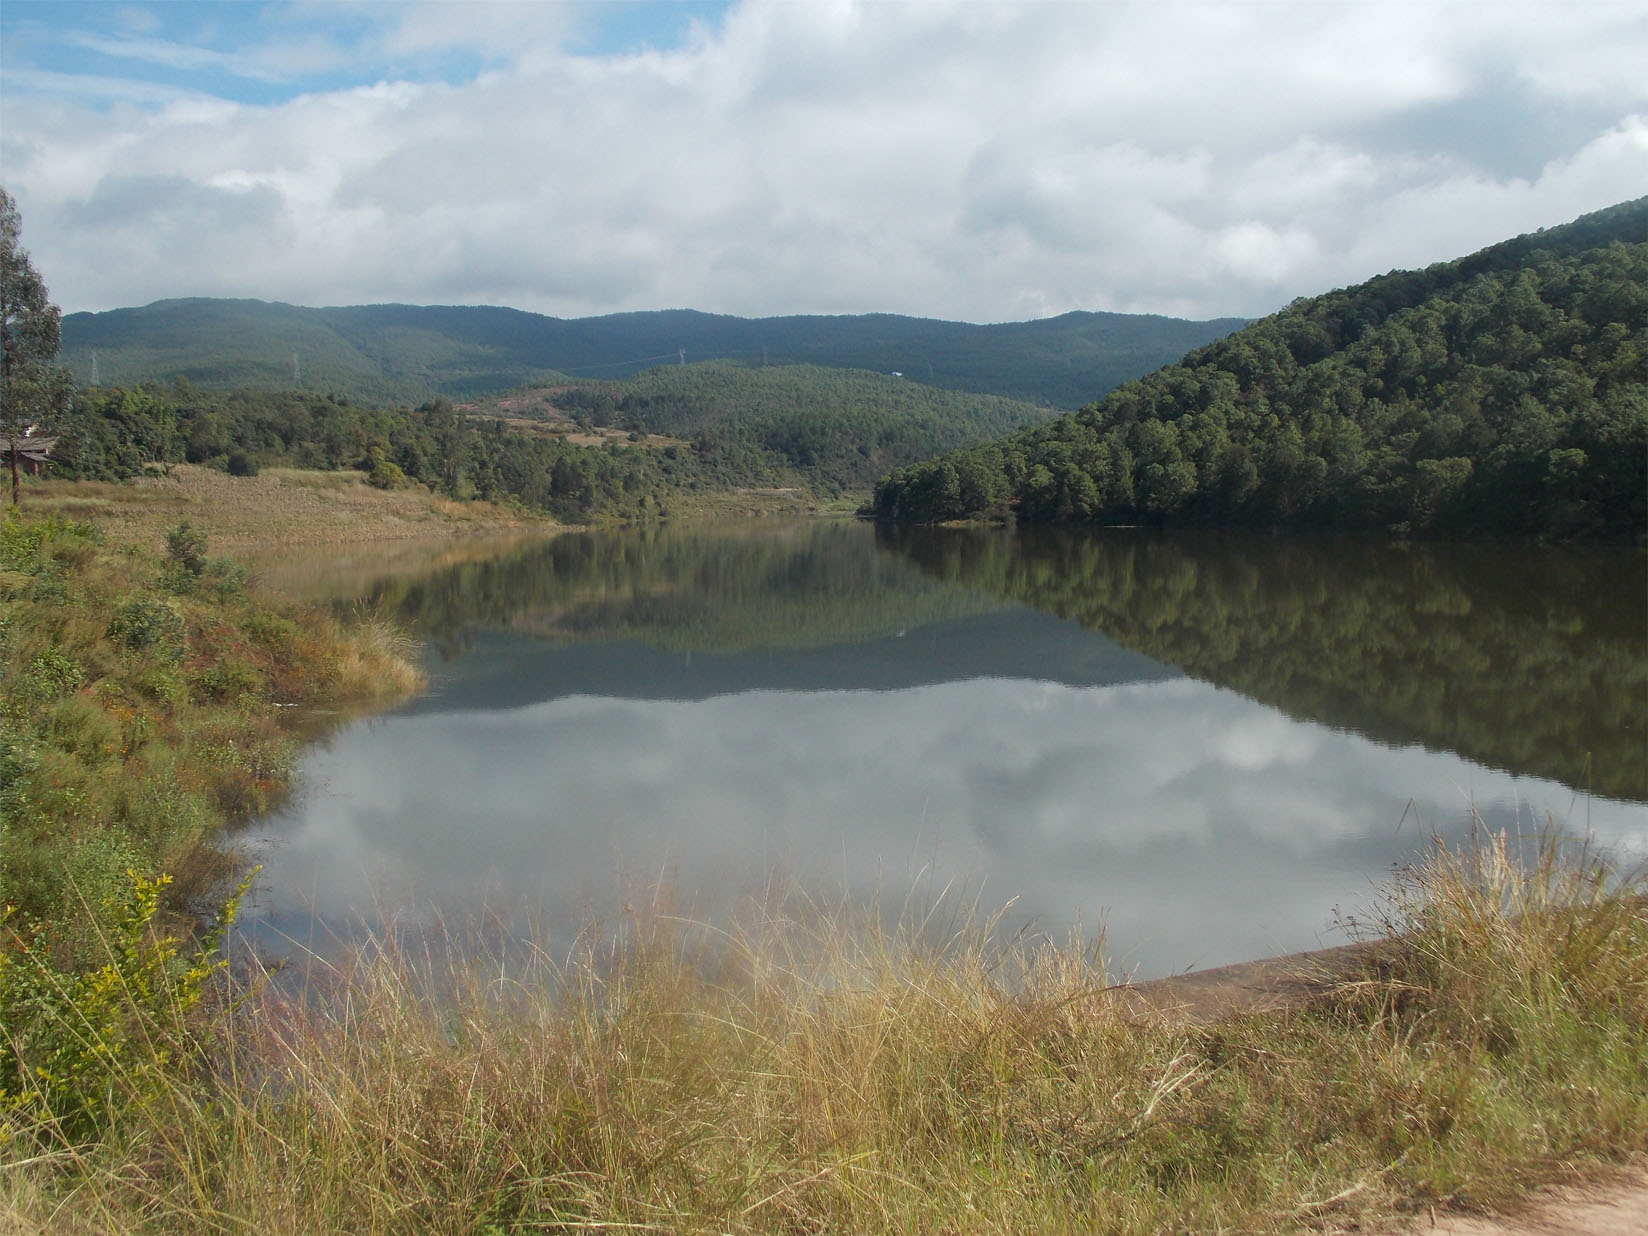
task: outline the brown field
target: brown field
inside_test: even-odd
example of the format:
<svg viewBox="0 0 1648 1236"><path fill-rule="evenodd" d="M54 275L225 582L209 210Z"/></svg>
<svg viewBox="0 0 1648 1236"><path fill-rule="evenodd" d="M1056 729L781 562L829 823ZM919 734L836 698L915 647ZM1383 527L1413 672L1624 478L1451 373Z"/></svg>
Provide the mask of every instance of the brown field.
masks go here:
<svg viewBox="0 0 1648 1236"><path fill-rule="evenodd" d="M155 543L184 518L207 531L213 552L256 557L263 551L298 546L357 545L367 542L438 541L515 532L539 534L558 527L550 518L485 502L460 502L441 497L418 485L395 491L379 490L368 484L364 473L353 471L326 472L269 467L256 477L237 478L202 466L179 464L165 474L157 472L123 483L42 480L26 485L21 506L30 514L60 514L71 519L94 522L113 541Z"/></svg>
<svg viewBox="0 0 1648 1236"><path fill-rule="evenodd" d="M537 388L494 397L477 402L458 405L460 409L474 416L500 419L512 429L525 433L563 439L572 445L601 447L610 442L659 450L669 446L689 446L685 439L657 433L640 433L610 426L581 425L554 402L555 397L570 387L559 386Z"/></svg>

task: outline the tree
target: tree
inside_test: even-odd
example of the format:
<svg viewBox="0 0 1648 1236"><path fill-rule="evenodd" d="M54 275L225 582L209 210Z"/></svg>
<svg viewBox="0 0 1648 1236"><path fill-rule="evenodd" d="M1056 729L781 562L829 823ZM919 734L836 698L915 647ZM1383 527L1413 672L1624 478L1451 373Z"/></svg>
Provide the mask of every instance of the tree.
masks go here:
<svg viewBox="0 0 1648 1236"><path fill-rule="evenodd" d="M60 336L60 311L48 300L46 288L25 251L19 247L20 218L12 197L0 187L0 432L8 439L13 507L19 505L19 444L27 428L49 418L66 404L70 389L67 373L49 363L58 351Z"/></svg>

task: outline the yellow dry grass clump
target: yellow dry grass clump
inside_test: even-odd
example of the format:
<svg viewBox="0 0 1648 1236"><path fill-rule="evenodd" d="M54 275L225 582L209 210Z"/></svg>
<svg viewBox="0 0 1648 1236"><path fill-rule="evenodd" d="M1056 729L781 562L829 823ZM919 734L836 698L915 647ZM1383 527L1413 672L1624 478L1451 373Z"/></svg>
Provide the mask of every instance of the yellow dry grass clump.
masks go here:
<svg viewBox="0 0 1648 1236"><path fill-rule="evenodd" d="M1458 855L1442 852L1392 892L1388 925L1400 933L1365 973L1295 1008L1198 1025L1128 1012L1086 945L996 941L989 924L967 919L937 931L933 915L888 931L871 914L755 911L742 929L712 929L655 911L588 932L556 955L547 946L420 944L385 931L344 962L262 978L219 1012L206 1053L163 1099L125 1113L94 1146L57 1145L46 1131L12 1130L13 1145L35 1140L25 1167L0 1174L0 1201L15 1226L97 1231L312 1233L582 1231L833 1233L1276 1231L1350 1224L1441 1200L1500 1201L1562 1163L1595 1162L1644 1148L1648 1135L1648 931L1641 878L1551 842L1525 866L1502 838Z"/></svg>

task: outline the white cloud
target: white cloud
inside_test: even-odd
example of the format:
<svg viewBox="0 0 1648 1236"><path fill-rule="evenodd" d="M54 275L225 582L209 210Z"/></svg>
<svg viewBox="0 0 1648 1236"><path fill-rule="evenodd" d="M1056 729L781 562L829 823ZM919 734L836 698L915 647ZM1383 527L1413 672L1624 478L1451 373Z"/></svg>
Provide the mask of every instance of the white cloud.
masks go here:
<svg viewBox="0 0 1648 1236"><path fill-rule="evenodd" d="M669 49L598 57L569 53L585 11L535 4L280 7L233 46L176 47L176 33L106 34L129 53L302 82L358 57L373 68L361 83L251 104L109 77L91 89L74 76L8 66L0 156L35 258L64 309L103 308L186 294L247 295L315 304L384 300L493 302L567 315L677 305L740 313L889 310L988 321L1096 307L1202 316L1261 313L1297 296L1458 253L1639 194L1648 183L1647 116L1648 5L1310 4L805 4L747 0ZM1563 121L1505 168L1508 131L1494 129L1494 92L1510 90L1527 112ZM478 58L468 77L438 81L439 66L460 54ZM332 14L338 30L322 45L315 25Z"/></svg>

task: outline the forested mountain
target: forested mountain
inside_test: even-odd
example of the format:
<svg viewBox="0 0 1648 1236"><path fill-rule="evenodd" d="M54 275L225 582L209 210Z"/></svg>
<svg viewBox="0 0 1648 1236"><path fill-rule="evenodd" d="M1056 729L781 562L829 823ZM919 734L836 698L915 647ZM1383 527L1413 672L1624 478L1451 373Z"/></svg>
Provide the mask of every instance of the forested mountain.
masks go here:
<svg viewBox="0 0 1648 1236"><path fill-rule="evenodd" d="M880 518L916 522L1013 515L1023 522L1316 526L1430 533L1619 536L1641 533L1648 518L1648 197L1418 271L1397 272L1292 305L1048 425L895 472L878 485L873 508Z"/></svg>
<svg viewBox="0 0 1648 1236"><path fill-rule="evenodd" d="M730 359L753 365L791 362L892 373L942 388L995 394L1070 409L1242 325L1238 318L1201 322L1145 315L1073 313L1042 321L981 325L882 314L748 319L683 310L635 313L566 320L504 308L385 305L312 309L250 300L183 299L100 313L75 313L63 318L60 360L82 384L96 382L127 387L182 378L206 388L249 387L327 392L370 403L420 403L440 394L457 401L519 386L557 381L563 373L578 379L626 377L666 361Z"/></svg>
<svg viewBox="0 0 1648 1236"><path fill-rule="evenodd" d="M362 468L385 487L420 481L452 494L509 500L578 520L593 516L648 517L670 510L676 496L747 487L796 488L818 498L863 491L886 470L1044 420L1051 410L998 397L946 391L882 374L796 365L756 368L722 362L664 368L627 380L520 392L468 409L438 398L414 410L365 406L342 397L291 391L206 391L184 382L135 390L93 388L80 390L61 433L54 471L89 479L117 479L152 465L184 460L245 472L273 463L325 469Z"/></svg>
<svg viewBox="0 0 1648 1236"><path fill-rule="evenodd" d="M798 475L815 492L865 491L889 469L1047 420L1053 411L1002 397L948 391L881 373L803 365L746 366L725 361L660 367L621 382L587 383L519 392L477 405L480 415L492 410L551 423L565 418L589 426L647 436L660 435L690 443L702 458L718 460L722 470L748 479Z"/></svg>

